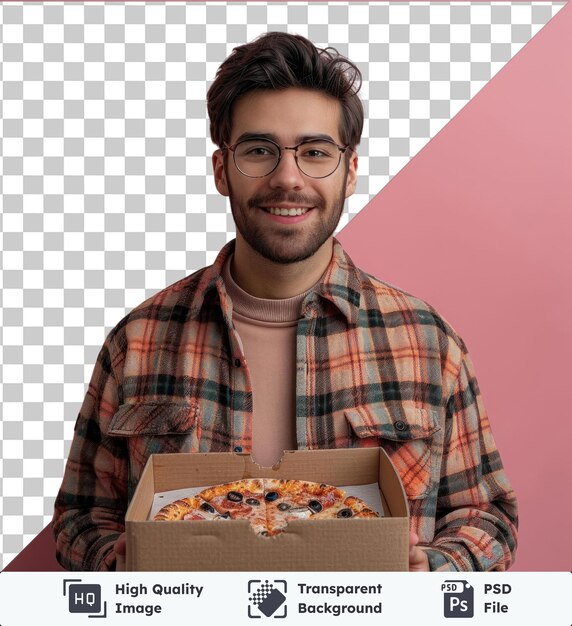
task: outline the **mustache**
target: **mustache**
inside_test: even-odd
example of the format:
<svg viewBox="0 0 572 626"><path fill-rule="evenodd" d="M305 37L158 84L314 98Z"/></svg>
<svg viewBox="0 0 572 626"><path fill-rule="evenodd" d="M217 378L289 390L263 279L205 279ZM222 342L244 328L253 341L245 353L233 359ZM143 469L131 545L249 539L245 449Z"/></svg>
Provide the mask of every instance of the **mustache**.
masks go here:
<svg viewBox="0 0 572 626"><path fill-rule="evenodd" d="M303 194L293 193L284 193L279 191L263 195L261 194L253 196L247 200L247 208L255 208L262 205L269 206L273 206L274 204L285 203L316 207L320 207L322 203L321 198L311 197Z"/></svg>

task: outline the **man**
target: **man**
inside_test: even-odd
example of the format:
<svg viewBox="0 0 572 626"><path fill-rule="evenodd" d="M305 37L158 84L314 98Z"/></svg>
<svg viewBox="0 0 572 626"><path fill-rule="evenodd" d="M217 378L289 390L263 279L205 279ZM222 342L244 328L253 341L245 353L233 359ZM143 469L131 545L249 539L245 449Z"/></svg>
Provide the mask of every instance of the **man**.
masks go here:
<svg viewBox="0 0 572 626"><path fill-rule="evenodd" d="M345 199L355 191L363 111L358 95L360 74L355 66L332 50L317 50L307 39L281 33L270 33L234 50L220 68L207 96L212 140L219 146L212 158L217 191L229 198L237 229L236 240L225 246L214 263L157 294L132 311L109 335L99 356L79 418L54 516L59 560L66 568L113 569L124 551L124 515L148 456L156 452L248 451L262 466L274 465L284 449L383 446L401 475L409 501L411 517L410 570L504 570L511 564L516 544L516 501L500 462L465 345L447 323L427 304L358 270L332 235L342 213Z"/></svg>

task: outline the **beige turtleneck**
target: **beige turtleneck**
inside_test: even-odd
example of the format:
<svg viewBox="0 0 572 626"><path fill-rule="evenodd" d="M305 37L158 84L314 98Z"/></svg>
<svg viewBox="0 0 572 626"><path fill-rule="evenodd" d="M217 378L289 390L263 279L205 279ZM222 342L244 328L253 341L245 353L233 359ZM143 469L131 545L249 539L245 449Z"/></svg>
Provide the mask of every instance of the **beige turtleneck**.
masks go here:
<svg viewBox="0 0 572 626"><path fill-rule="evenodd" d="M302 302L308 292L286 299L263 299L252 296L240 288L233 279L230 270L232 254L223 268L223 280L233 306L233 322L241 339L253 389L253 413L252 458L260 465L270 467L279 461L284 450L296 449L295 408L296 358L296 329Z"/></svg>

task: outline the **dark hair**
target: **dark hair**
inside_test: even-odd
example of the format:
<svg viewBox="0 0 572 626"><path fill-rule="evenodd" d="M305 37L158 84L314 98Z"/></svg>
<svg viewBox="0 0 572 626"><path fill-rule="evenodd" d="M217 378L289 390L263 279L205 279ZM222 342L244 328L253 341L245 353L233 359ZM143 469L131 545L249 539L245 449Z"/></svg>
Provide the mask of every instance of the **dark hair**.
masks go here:
<svg viewBox="0 0 572 626"><path fill-rule="evenodd" d="M340 127L340 137L343 144L354 148L359 143L363 127L364 111L358 94L362 80L361 73L358 67L333 48L319 49L310 41L302 36L279 32L269 32L246 44L235 48L219 68L207 95L207 107L210 120L210 132L212 141L220 147L230 141L233 105L238 98L248 92L256 90L279 90L291 87L306 88L322 92L335 98L340 102L342 111Z"/></svg>

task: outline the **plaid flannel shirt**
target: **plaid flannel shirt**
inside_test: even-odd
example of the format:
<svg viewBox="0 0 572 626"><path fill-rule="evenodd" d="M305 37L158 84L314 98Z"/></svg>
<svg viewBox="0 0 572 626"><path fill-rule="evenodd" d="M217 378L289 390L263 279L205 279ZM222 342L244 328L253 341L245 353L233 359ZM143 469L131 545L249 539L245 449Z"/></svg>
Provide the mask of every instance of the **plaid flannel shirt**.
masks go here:
<svg viewBox="0 0 572 626"><path fill-rule="evenodd" d="M516 545L517 502L503 469L465 344L431 306L358 270L335 239L333 257L320 283L304 299L296 333L296 428L298 449L381 446L387 451L401 477L409 501L412 530L418 533L432 570L505 570L511 563ZM232 306L221 277L222 266L234 247L234 241L223 247L214 264L175 283L138 306L112 330L100 352L79 417L53 519L59 560L65 568L84 570L115 569L113 544L124 528L124 516L149 454L173 452L251 451L252 440L252 389L248 368L232 318Z"/></svg>

